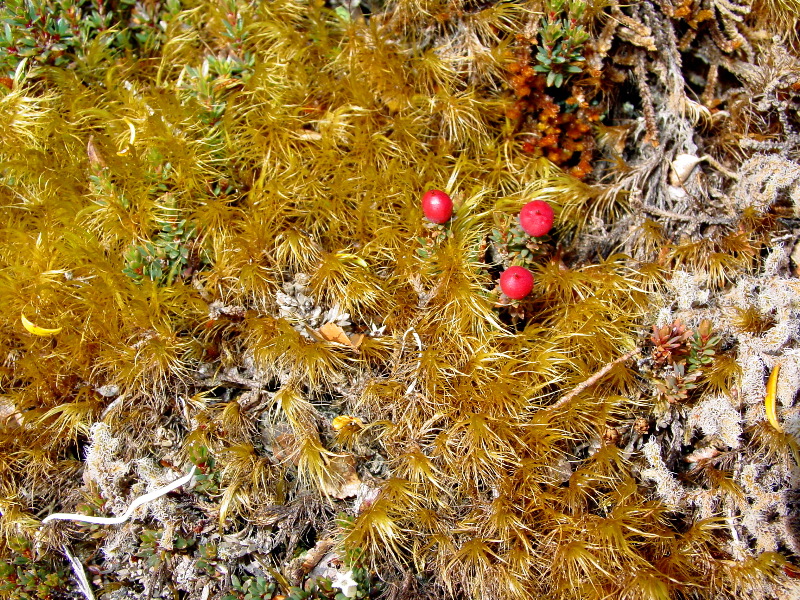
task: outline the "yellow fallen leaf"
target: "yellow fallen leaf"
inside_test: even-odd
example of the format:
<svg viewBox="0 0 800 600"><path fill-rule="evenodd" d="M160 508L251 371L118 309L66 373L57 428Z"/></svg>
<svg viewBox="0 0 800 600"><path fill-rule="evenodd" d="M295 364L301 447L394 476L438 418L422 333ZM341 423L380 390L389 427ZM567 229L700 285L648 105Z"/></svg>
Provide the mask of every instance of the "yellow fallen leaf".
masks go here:
<svg viewBox="0 0 800 600"><path fill-rule="evenodd" d="M777 387L781 364L776 364L769 376L766 387L765 402L766 415L769 422L779 433L785 433L777 418ZM800 448L794 438L790 435L786 435L786 440L794 457L796 464L800 466Z"/></svg>
<svg viewBox="0 0 800 600"><path fill-rule="evenodd" d="M30 333L39 336L47 337L57 335L62 329L62 327L54 328L45 328L37 326L27 319L24 314L21 314L21 321L24 328Z"/></svg>
<svg viewBox="0 0 800 600"><path fill-rule="evenodd" d="M360 418L347 415L341 415L333 418L331 425L335 431L339 431L348 426L360 429L364 428L364 423Z"/></svg>
<svg viewBox="0 0 800 600"><path fill-rule="evenodd" d="M355 334L351 337L338 325L332 322L325 324L319 328L318 332L324 340L341 344L348 346L354 349L358 348L363 340L363 334Z"/></svg>
<svg viewBox="0 0 800 600"><path fill-rule="evenodd" d="M784 432L777 418L777 410L776 403L778 378L781 365L776 364L769 376L766 387L765 403L766 415L769 422L778 432Z"/></svg>
<svg viewBox="0 0 800 600"><path fill-rule="evenodd" d="M344 344L346 345L350 345L350 341L345 332L340 326L332 322L331 323L327 323L320 327L318 331L325 340Z"/></svg>

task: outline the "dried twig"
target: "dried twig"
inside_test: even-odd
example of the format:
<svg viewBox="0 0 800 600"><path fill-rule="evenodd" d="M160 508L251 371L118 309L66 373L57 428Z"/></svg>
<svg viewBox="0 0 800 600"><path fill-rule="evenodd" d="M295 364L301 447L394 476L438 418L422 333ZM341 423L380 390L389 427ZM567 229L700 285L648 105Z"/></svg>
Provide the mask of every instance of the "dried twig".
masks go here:
<svg viewBox="0 0 800 600"><path fill-rule="evenodd" d="M705 215L689 215L661 209L651 206L643 206L643 210L648 213L680 221L695 223L699 223L711 225L730 225L734 222L734 218L730 217L728 218L724 217L718 218L709 217Z"/></svg>
<svg viewBox="0 0 800 600"><path fill-rule="evenodd" d="M199 387L211 388L216 387L237 387L249 389L255 391L262 392L267 391L267 384L261 381L250 379L236 375L230 374L223 374L209 379L202 379L196 378L192 380L192 384Z"/></svg>
<svg viewBox="0 0 800 600"><path fill-rule="evenodd" d="M718 171L727 177L738 181L740 179L740 175L736 172L729 169L724 165L712 156L707 154L702 157L704 160Z"/></svg>
<svg viewBox="0 0 800 600"><path fill-rule="evenodd" d="M615 366L620 363L624 362L628 360L639 353L641 349L637 348L605 365L604 367L577 386L570 392L553 405L547 408L548 412L553 412L561 408L570 402L573 398L586 389L596 383L604 376Z"/></svg>
<svg viewBox="0 0 800 600"><path fill-rule="evenodd" d="M647 73L645 65L645 54L641 51L637 53L634 69L636 84L640 93L642 104L642 109L647 133L646 140L656 147L660 145L653 98L647 82Z"/></svg>
<svg viewBox="0 0 800 600"><path fill-rule="evenodd" d="M294 585L299 585L305 575L311 572L330 551L335 546L335 540L330 538L317 541L315 546L296 559L291 562L287 570L289 581Z"/></svg>

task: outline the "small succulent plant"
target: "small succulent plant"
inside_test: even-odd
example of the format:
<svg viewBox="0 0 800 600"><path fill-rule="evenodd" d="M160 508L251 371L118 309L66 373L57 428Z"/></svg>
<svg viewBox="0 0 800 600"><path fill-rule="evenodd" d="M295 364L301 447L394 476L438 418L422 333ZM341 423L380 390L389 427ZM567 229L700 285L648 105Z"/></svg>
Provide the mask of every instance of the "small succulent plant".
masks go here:
<svg viewBox="0 0 800 600"><path fill-rule="evenodd" d="M682 403L688 400L690 391L696 388L700 373L696 371L687 371L685 363L681 362L673 365L671 371L669 371L662 381L656 382L656 388L660 397L662 397L672 404Z"/></svg>
<svg viewBox="0 0 800 600"><path fill-rule="evenodd" d="M706 369L712 365L716 354L716 349L721 341L721 335L714 335L712 323L705 318L694 330L688 328L679 318L671 324L660 327L654 326L650 341L654 346L652 358L654 366L658 367L661 374L654 382L659 396L667 400L670 404L685 403L690 399L690 392L699 386Z"/></svg>
<svg viewBox="0 0 800 600"><path fill-rule="evenodd" d="M126 265L123 272L139 283L143 278L169 285L182 275L190 260L191 249L190 245L195 236L195 228L185 220L167 220L161 224L161 228L153 241L148 241L140 245L133 245L125 255Z"/></svg>
<svg viewBox="0 0 800 600"><path fill-rule="evenodd" d="M706 366L713 362L717 347L721 340L721 336L713 333L711 321L704 319L693 333L690 345L690 351L687 360L690 370Z"/></svg>
<svg viewBox="0 0 800 600"><path fill-rule="evenodd" d="M651 341L654 345L653 355L652 356L656 365L663 365L669 363L673 363L677 360L688 354L689 350L685 343L693 336L691 330L687 330L685 325L681 320L676 320L670 325L666 325L661 327L653 326L653 333L651 336Z"/></svg>

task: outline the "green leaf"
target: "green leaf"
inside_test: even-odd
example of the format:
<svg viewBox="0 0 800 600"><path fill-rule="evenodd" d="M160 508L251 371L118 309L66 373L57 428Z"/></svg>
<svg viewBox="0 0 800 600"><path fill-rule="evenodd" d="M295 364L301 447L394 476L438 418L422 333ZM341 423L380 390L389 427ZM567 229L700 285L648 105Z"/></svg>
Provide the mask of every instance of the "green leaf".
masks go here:
<svg viewBox="0 0 800 600"><path fill-rule="evenodd" d="M351 21L351 16L349 10L343 6L339 6L333 10L335 14L336 14L338 18L342 20L343 22L348 23Z"/></svg>

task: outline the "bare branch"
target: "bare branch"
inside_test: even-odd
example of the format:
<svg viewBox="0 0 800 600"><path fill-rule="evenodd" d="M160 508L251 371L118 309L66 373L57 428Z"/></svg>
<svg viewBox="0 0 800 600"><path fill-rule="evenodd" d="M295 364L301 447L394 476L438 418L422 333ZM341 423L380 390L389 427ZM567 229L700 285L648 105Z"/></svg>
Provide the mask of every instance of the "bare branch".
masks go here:
<svg viewBox="0 0 800 600"><path fill-rule="evenodd" d="M616 365L628 360L639 353L641 349L637 348L607 364L596 373L577 386L570 392L553 405L547 408L546 411L553 412L558 410L568 404L573 398L586 389L596 383L602 378Z"/></svg>

